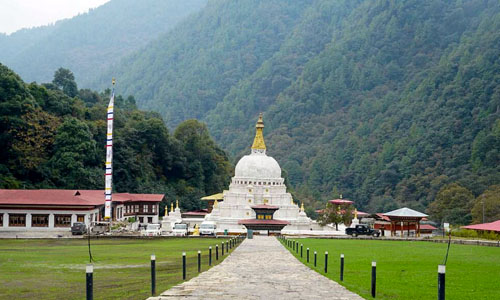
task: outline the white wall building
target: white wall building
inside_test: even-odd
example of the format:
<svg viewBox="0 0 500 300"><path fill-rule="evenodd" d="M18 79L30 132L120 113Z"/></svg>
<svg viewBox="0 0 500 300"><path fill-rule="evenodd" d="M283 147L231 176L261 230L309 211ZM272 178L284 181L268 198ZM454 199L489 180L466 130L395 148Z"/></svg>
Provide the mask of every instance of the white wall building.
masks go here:
<svg viewBox="0 0 500 300"><path fill-rule="evenodd" d="M0 189L0 232L32 233L41 232L69 232L73 223L80 222L90 225L102 220L104 215L104 190L59 190L55 189L35 190L10 190ZM159 202L163 199L164 195L118 193L113 195L113 220L123 220L130 217L134 217L142 223L158 223Z"/></svg>

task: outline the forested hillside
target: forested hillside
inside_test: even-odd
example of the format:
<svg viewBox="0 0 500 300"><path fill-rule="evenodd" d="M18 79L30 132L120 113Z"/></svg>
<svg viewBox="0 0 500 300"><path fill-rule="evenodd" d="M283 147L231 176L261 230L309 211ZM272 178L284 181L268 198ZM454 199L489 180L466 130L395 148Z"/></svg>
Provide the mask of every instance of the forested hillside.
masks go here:
<svg viewBox="0 0 500 300"><path fill-rule="evenodd" d="M286 173L298 199L319 207L325 199L341 194L356 201L359 208L374 211L385 211L403 205L422 210L435 199L438 191L456 183L476 196L492 185L500 183L500 111L500 2L493 0L444 1L330 0L296 1L223 0L210 2L202 11L180 23L174 30L148 45L147 49L127 57L103 75L96 86L101 87L114 73L121 84L122 92L137 96L140 107L160 112L170 127L192 117L205 120L216 140L236 158L249 151L257 113L264 112L267 152L278 160Z"/></svg>
<svg viewBox="0 0 500 300"><path fill-rule="evenodd" d="M84 86L98 74L104 71L108 66L133 52L142 48L148 43L167 31L188 15L199 10L206 4L207 0L144 0L140 1L130 0L111 0L111 1L89 12L70 19L59 21L53 25L21 30L7 36L0 33L0 62L17 72L27 82L35 81L44 82L50 81L55 70L61 67L69 68L75 73L80 85Z"/></svg>
<svg viewBox="0 0 500 300"><path fill-rule="evenodd" d="M0 188L104 189L104 172L106 125L106 109L110 95L110 89L100 94L87 89L80 90L71 98L67 86L76 86L72 72L62 69L57 70L53 83L40 85L24 83L20 77L0 63L0 143L2 147L0 154ZM115 101L114 144L114 188L116 192L165 193L168 201L179 199L182 207L186 209L200 208L199 197L217 192L226 187L230 179L231 166L226 155L212 140L205 125L195 120L185 121L171 134L158 114L136 110L135 98L116 96Z"/></svg>

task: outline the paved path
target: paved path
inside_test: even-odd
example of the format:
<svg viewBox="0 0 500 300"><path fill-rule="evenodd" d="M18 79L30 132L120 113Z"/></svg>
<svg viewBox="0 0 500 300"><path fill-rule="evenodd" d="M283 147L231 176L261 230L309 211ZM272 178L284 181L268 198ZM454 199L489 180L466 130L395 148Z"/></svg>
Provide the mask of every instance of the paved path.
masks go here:
<svg viewBox="0 0 500 300"><path fill-rule="evenodd" d="M275 237L254 236L254 239L246 240L237 248L220 264L192 279L179 285L173 287L163 293L158 297L152 297L147 300L186 299L320 299L364 299L359 296L347 290L342 286L310 269L300 262L287 250L283 247Z"/></svg>

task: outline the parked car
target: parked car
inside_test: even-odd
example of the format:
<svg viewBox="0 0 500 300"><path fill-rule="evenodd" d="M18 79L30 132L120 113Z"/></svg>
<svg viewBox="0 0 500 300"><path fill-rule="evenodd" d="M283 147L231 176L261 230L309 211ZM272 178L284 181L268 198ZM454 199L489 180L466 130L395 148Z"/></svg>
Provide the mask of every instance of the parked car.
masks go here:
<svg viewBox="0 0 500 300"><path fill-rule="evenodd" d="M200 235L210 235L215 236L216 234L216 224L213 222L209 221L205 221L201 223L200 228Z"/></svg>
<svg viewBox="0 0 500 300"><path fill-rule="evenodd" d="M174 226L173 231L174 232L172 232L174 236L187 236L188 230L188 225L183 223L176 223Z"/></svg>
<svg viewBox="0 0 500 300"><path fill-rule="evenodd" d="M161 225L159 224L148 224L145 229L141 231L141 236L160 236L161 234Z"/></svg>
<svg viewBox="0 0 500 300"><path fill-rule="evenodd" d="M71 231L72 235L82 235L86 233L87 232L87 228L85 223L79 222L75 222L71 227Z"/></svg>
<svg viewBox="0 0 500 300"><path fill-rule="evenodd" d="M360 224L361 225L357 225L353 228L346 228L346 231L345 231L347 235L351 235L354 237L358 236L359 235L371 235L375 237L381 236L380 235L380 231L375 229L370 228L368 225Z"/></svg>

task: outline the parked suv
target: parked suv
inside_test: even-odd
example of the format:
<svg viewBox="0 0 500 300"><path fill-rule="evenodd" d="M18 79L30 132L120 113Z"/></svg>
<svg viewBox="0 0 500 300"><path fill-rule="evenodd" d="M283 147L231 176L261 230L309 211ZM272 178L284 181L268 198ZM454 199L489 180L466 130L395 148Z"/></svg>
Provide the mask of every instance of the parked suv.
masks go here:
<svg viewBox="0 0 500 300"><path fill-rule="evenodd" d="M359 235L371 235L375 237L377 237L380 235L380 231L379 230L371 229L369 226L362 224L358 225L357 225L353 228L346 228L346 234L355 237Z"/></svg>
<svg viewBox="0 0 500 300"><path fill-rule="evenodd" d="M82 235L86 233L87 232L87 228L85 223L79 222L75 222L71 227L71 231L72 235Z"/></svg>

